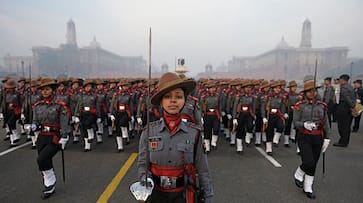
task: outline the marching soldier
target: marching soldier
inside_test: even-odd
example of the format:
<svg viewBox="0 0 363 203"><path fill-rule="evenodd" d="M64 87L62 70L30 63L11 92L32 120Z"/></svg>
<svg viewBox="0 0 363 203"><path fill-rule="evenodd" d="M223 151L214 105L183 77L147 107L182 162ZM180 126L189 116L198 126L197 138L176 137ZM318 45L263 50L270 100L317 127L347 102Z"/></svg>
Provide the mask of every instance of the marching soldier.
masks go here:
<svg viewBox="0 0 363 203"><path fill-rule="evenodd" d="M99 105L97 99L97 95L93 91L93 86L95 85L94 81L89 79L90 80L85 80L83 85L84 89L83 93L80 95L76 109L76 117L75 122L79 121L81 130L84 137L84 152L87 152L91 150L91 144L95 136L95 133L97 129L97 123L99 123L101 119L100 110Z"/></svg>
<svg viewBox="0 0 363 203"><path fill-rule="evenodd" d="M243 153L243 139L245 139L245 144L249 145L253 136L253 129L254 125L253 122L255 119L256 100L255 96L251 94L251 90L252 82L247 80L242 83L243 92L238 94L237 94L233 109L233 124L237 131L237 153Z"/></svg>
<svg viewBox="0 0 363 203"><path fill-rule="evenodd" d="M16 90L16 84L15 80L11 79L7 80L4 86L5 90L3 93L2 103L2 107L0 115L0 119L4 119L4 122L9 130L10 146L11 147L17 146L17 143L20 139L20 135L17 131L16 126L16 121L20 118L22 105L21 104L21 98L19 94Z"/></svg>
<svg viewBox="0 0 363 203"><path fill-rule="evenodd" d="M202 122L204 129L204 141L206 154L210 152L210 145L214 149L218 148L217 147L218 136L219 132L220 124L222 120L220 113L220 106L219 104L220 100L219 96L216 92L216 86L215 82L211 82L207 84L206 83L205 87L208 88L208 93L204 94L201 98L202 114Z"/></svg>
<svg viewBox="0 0 363 203"><path fill-rule="evenodd" d="M52 161L52 159L58 151L60 144L63 151L64 149L69 137L71 130L69 119L71 118L70 110L64 102L55 100L54 98L57 85L55 80L48 78L41 79L40 87L43 99L34 104L34 108L33 123L31 127L33 131L40 132L37 141L37 148L38 154L37 161L39 169L43 176L44 188L42 192L42 198L45 199L49 198L55 191L56 178Z"/></svg>
<svg viewBox="0 0 363 203"><path fill-rule="evenodd" d="M309 80L304 83L304 93L305 99L296 103L293 115L293 121L298 133L297 140L298 145L299 145L302 163L297 169L294 175L295 179L295 184L305 192L308 198L315 199L315 195L313 191L313 187L314 177L318 160L319 160L320 154L325 152L330 142L329 137L329 131L327 115L327 105L319 99L317 97L317 92L314 80Z"/></svg>
<svg viewBox="0 0 363 203"><path fill-rule="evenodd" d="M100 79L99 79L97 80L96 81L96 88L97 102L99 106L100 112L100 116L101 120L98 120L97 125L97 134L96 139L97 137L97 143L99 144L103 142L103 139L104 127L108 126L107 125L107 117L109 110L108 112L107 101L107 94L105 90L104 92L104 81Z"/></svg>
<svg viewBox="0 0 363 203"><path fill-rule="evenodd" d="M242 80L235 80L231 82L230 87L231 85L231 91L230 89L226 104L226 108L227 118L229 121L229 125L227 125L227 128L229 128L231 136L230 137L230 146L234 146L236 142L236 130L237 129L233 128L232 118L234 102L236 101L236 95L240 93L241 91Z"/></svg>
<svg viewBox="0 0 363 203"><path fill-rule="evenodd" d="M150 124L150 129L149 133L143 132L140 139L139 149L138 170L139 178L144 185L147 173L148 175L147 183L153 182L155 186L150 197L146 201L151 203L158 202L200 202L195 199L202 199L207 203L211 202L213 191L206 154L203 153L201 133L200 129L190 122L182 122L180 112L184 105L186 97L195 87L195 82L192 80L183 80L173 73L168 72L161 77L159 84L160 91L152 97L151 104L162 106L164 118Z"/></svg>
<svg viewBox="0 0 363 203"><path fill-rule="evenodd" d="M323 102L325 102L328 106L328 119L330 128L331 128L333 112L335 111L336 104L335 100L335 90L331 83L332 78L330 77L328 77L324 79L325 89L324 87Z"/></svg>
<svg viewBox="0 0 363 203"><path fill-rule="evenodd" d="M287 95L287 108L288 116L286 120L285 130L284 137L284 145L285 147L289 147L289 139L290 139L294 142L295 142L295 138L296 132L294 127L292 130L293 111L293 109L295 105L298 101L302 99L302 95L296 92L297 88L297 84L296 81L292 80L293 81L290 81L288 86L289 90L288 94Z"/></svg>
<svg viewBox="0 0 363 203"><path fill-rule="evenodd" d="M110 108L111 117L111 121L114 122L114 125L116 129L116 140L118 148L119 153L120 152L124 150L124 146L123 145L125 141L126 146L129 142L129 138L128 131L129 123L133 118L134 120L132 113L133 105L132 96L133 96L129 91L129 83L126 81L121 81L119 85L121 86L121 90L120 90L114 94L112 102Z"/></svg>
<svg viewBox="0 0 363 203"><path fill-rule="evenodd" d="M112 78L109 82L109 86L106 92L107 92L106 100L108 109L110 109L112 104L112 100L115 93L118 91L117 86L117 80L113 79ZM114 129L113 130L111 118L111 113L108 113L107 123L108 131L108 137L112 137Z"/></svg>
<svg viewBox="0 0 363 203"><path fill-rule="evenodd" d="M261 114L261 108L263 101L264 97L268 94L269 88L269 82L267 81L262 81L260 87L259 91L256 92L256 111L255 134L255 144L256 146L260 146L261 144L261 140L264 142L266 142L266 134L265 129L263 123L263 118Z"/></svg>
<svg viewBox="0 0 363 203"><path fill-rule="evenodd" d="M284 121L287 116L286 112L286 97L281 95L280 89L281 83L278 81L274 81L270 83L271 90L272 88L272 93L266 96L264 100L265 100L261 108L261 112L263 117L263 123L268 125L266 130L267 132L266 152L268 155L272 155L272 140L276 148L278 146L279 140L284 129Z"/></svg>
<svg viewBox="0 0 363 203"><path fill-rule="evenodd" d="M24 123L29 125L33 123L33 107L36 103L42 99L40 94L39 93L37 88L39 86L37 81L31 81L30 89L26 91L24 95L25 97L22 108L22 112L21 117ZM36 149L36 142L39 132L35 132L30 128L25 128L26 132L26 133L30 138L32 142L32 149Z"/></svg>
<svg viewBox="0 0 363 203"><path fill-rule="evenodd" d="M80 80L76 79L73 79L71 82L71 87L68 93L70 101L70 106L69 106L71 110L72 116L73 139L73 143L78 143L80 135L79 120L80 119L75 116L77 110L76 110L80 95L82 91L80 88Z"/></svg>

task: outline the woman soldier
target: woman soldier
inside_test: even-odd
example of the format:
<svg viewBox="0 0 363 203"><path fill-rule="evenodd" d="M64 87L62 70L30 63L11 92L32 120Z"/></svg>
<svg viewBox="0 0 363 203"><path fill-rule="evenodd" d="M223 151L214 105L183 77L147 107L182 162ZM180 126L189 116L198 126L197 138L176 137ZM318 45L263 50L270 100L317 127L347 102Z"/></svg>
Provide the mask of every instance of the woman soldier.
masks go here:
<svg viewBox="0 0 363 203"><path fill-rule="evenodd" d="M155 186L153 191L147 202L195 202L197 183L200 183L200 191L206 202L211 202L211 197L213 196L213 192L207 159L202 147L203 141L200 135L201 130L192 123L182 121L180 113L184 106L186 97L194 89L196 84L194 80L183 80L174 73L168 72L161 76L159 84L159 92L154 95L151 99L151 103L155 105L160 105L163 110L163 118L150 124L150 131L148 134L145 129L141 135L139 148L138 171L140 180L145 183L146 171L148 169L148 177L152 179Z"/></svg>
<svg viewBox="0 0 363 203"><path fill-rule="evenodd" d="M43 99L34 104L34 109L32 129L34 131L38 131L39 135L37 141L37 148L38 154L37 161L39 169L42 172L44 184L44 189L42 195L43 199L49 198L55 191L56 178L53 167L52 159L58 151L61 145L63 151L68 140L69 135L71 132L71 128L69 124L70 116L71 118L70 110L64 101L55 100L54 97L58 83L54 80L49 78L43 78L41 81L40 88Z"/></svg>
<svg viewBox="0 0 363 203"><path fill-rule="evenodd" d="M328 131L329 128L327 116L327 105L317 98L317 90L313 80L309 80L304 83L304 100L297 102L294 109L293 118L293 123L297 130L297 142L300 149L302 164L297 169L294 176L296 185L303 190L310 199L315 199L315 195L312 188L316 168L321 152L324 153L330 143Z"/></svg>

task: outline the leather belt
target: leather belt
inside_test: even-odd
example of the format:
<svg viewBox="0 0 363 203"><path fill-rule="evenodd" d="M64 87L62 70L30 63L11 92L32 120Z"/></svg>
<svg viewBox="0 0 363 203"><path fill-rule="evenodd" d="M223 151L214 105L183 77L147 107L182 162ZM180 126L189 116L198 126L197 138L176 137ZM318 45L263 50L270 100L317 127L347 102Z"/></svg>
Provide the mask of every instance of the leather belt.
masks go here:
<svg viewBox="0 0 363 203"><path fill-rule="evenodd" d="M184 178L182 177L175 177L161 176L157 176L153 174L152 175L153 180L156 185L166 189L173 189L181 187L185 186L184 185Z"/></svg>

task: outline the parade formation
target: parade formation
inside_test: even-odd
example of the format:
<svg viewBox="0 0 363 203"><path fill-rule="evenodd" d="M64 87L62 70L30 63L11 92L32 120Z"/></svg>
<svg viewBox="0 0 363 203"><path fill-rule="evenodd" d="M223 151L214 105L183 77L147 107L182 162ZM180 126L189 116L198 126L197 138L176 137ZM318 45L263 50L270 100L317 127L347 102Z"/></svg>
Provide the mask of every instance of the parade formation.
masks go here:
<svg viewBox="0 0 363 203"><path fill-rule="evenodd" d="M44 186L42 198L46 199L55 192L56 177L53 169L52 158L59 150L65 150L70 143L83 145L84 152L89 152L103 142L104 136L115 137L115 152L121 153L130 142L136 142L140 139L138 168L140 181L144 179L146 174L156 186L149 202L169 201L174 198L176 202L182 201L194 202L194 196L203 197L204 202L212 202L213 188L206 156L217 152L219 143L225 140L234 148L237 154L243 155L246 147L254 146L264 146L265 152L270 156L274 156L273 152L281 146L291 148L290 142L297 143L297 152L301 157L302 163L297 169L294 175L296 185L304 191L310 199L314 199L313 184L316 167L321 153L324 153L329 145L329 129L335 112L341 117L345 116L350 119L342 121L338 118L338 127L342 138L334 145L344 147L348 146L350 129L346 128L347 124L339 122L352 122L352 114L356 113L355 105L360 103L362 96L360 89L354 94L353 88L343 81L339 93L326 83L324 95L318 96L317 89L321 87L312 77L306 77L301 92L297 91L298 84L294 81L253 79L203 79L195 80L182 74L166 73L160 79L130 78L111 79L101 78L88 79L74 78L39 78L35 79L5 77L2 81L1 98L1 117L6 133L2 139L9 142L9 147L17 146L21 138L32 141L32 149L37 149L38 155L37 162L43 177ZM149 110L150 133L146 136L147 112ZM341 75L340 80L348 82L349 76ZM147 96L151 96L151 104L148 109ZM190 180L185 179L183 174L187 174ZM182 195L185 188L188 195ZM359 79L355 83L362 84ZM197 188L195 182L199 183Z"/></svg>

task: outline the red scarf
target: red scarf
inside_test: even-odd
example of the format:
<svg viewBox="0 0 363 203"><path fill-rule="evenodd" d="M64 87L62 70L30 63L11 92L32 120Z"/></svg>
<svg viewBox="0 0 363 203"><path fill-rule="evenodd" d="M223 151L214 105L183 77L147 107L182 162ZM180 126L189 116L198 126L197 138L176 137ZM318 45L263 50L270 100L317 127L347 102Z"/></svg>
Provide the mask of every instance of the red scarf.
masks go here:
<svg viewBox="0 0 363 203"><path fill-rule="evenodd" d="M174 134L176 131L178 127L181 122L181 116L180 114L172 115L167 115L167 113L164 113L163 117L167 127L168 127L169 130L171 134Z"/></svg>

